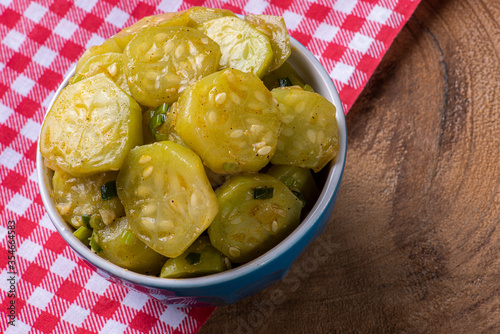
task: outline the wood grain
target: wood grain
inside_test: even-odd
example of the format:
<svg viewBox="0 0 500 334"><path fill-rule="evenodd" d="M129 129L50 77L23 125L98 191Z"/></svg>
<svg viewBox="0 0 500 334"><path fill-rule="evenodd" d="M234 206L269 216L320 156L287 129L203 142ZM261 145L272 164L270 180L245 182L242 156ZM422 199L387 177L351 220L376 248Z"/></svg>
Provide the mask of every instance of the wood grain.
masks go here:
<svg viewBox="0 0 500 334"><path fill-rule="evenodd" d="M199 333L500 333L500 1L462 0L453 1L423 0L408 23L398 36L365 89L348 115L348 157L339 197L329 225L320 237L295 264L284 281L235 305L219 307Z"/></svg>

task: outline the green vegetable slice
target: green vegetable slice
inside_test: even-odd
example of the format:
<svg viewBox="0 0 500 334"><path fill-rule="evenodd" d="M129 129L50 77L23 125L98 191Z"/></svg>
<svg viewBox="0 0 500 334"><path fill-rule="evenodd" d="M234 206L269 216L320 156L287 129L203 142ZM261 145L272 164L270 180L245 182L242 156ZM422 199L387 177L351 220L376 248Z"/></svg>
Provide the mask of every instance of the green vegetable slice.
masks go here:
<svg viewBox="0 0 500 334"><path fill-rule="evenodd" d="M131 150L117 178L118 197L122 200L131 229L137 237L157 252L169 257L176 257L183 253L191 244L210 224L218 211L218 204L214 193L205 173L200 158L188 148L169 141L164 141L141 146Z"/></svg>
<svg viewBox="0 0 500 334"><path fill-rule="evenodd" d="M109 77L121 88L128 94L130 95L130 91L123 69L122 61L123 59L122 53L111 53L111 52L93 56L87 59L87 60L76 72L75 76L70 80L70 84L72 84L100 73L104 73Z"/></svg>
<svg viewBox="0 0 500 334"><path fill-rule="evenodd" d="M111 170L119 170L128 152L132 147L142 144L143 139L141 122L142 118L141 107L113 81L102 73L68 86L64 88L49 111L42 126L40 141L41 152L48 165L65 171L74 176L85 176Z"/></svg>
<svg viewBox="0 0 500 334"><path fill-rule="evenodd" d="M269 72L278 68L287 60L291 53L290 40L283 17L271 15L254 15L250 14L250 15L245 16L245 20L255 26L257 30L258 30L265 34L269 38L273 52L273 61L269 68Z"/></svg>
<svg viewBox="0 0 500 334"><path fill-rule="evenodd" d="M166 260L164 256L156 252L150 248L135 236L131 230L127 217L123 217L111 224L100 230L95 232L97 244L98 248L94 245L96 248L101 250L98 255L119 266L138 273L145 274L155 275L159 274L162 266Z"/></svg>
<svg viewBox="0 0 500 334"><path fill-rule="evenodd" d="M223 174L232 174L240 172L257 172L267 164L275 151L280 124L281 115L274 100L262 81L252 74L233 69L227 69L208 76L198 81L184 92L177 103L175 110L177 115L175 128L184 143L199 155L206 166L216 173Z"/></svg>
<svg viewBox="0 0 500 334"><path fill-rule="evenodd" d="M63 218L69 223L76 228L83 226L90 228L100 228L97 224L97 218L104 225L111 223L114 219L125 215L124 209L118 197L103 201L100 189L102 185L110 181L116 180L117 172L107 172L85 177L74 177L69 174L62 171L56 171L53 176L52 180L53 190L53 197L56 208ZM102 219L106 217L106 222Z"/></svg>
<svg viewBox="0 0 500 334"><path fill-rule="evenodd" d="M182 27L149 27L140 30L125 48L123 61L124 69L132 96L141 104L148 107L156 108L163 103L171 104L176 101L183 90L197 80L217 70L221 55L219 46L208 37L194 28Z"/></svg>
<svg viewBox="0 0 500 334"><path fill-rule="evenodd" d="M266 74L273 61L273 51L268 37L264 34L256 29L250 24L236 17L227 16L203 22L198 28L217 43L221 47L222 56L220 60L220 68L232 68L254 74L261 78Z"/></svg>
<svg viewBox="0 0 500 334"><path fill-rule="evenodd" d="M162 268L160 277L167 278L183 278L204 276L224 271L231 268L231 265L228 259L210 244L210 239L206 236L201 236L182 254L175 258L168 259Z"/></svg>
<svg viewBox="0 0 500 334"><path fill-rule="evenodd" d="M109 53L120 53L123 51L116 42L115 40L111 39L107 39L100 45L92 46L85 51L79 59L76 65L76 73L78 73L81 68L88 60L94 56Z"/></svg>
<svg viewBox="0 0 500 334"><path fill-rule="evenodd" d="M299 87L293 87L277 88L272 90L272 94L278 101L283 115L280 135L276 152L271 161L274 164L281 164L309 168L317 172L336 156L339 148L338 139L338 130L335 116L336 110L335 106L325 98L314 92L306 91Z"/></svg>
<svg viewBox="0 0 500 334"><path fill-rule="evenodd" d="M182 26L186 26L189 21L189 17L185 10L180 12L170 12L157 15L148 16L141 19L132 25L123 29L112 37L112 40L114 40L120 48L122 50L124 50L130 41L144 28L157 26L161 27Z"/></svg>
<svg viewBox="0 0 500 334"><path fill-rule="evenodd" d="M242 174L229 177L225 184L215 190L219 203L220 211L210 226L208 232L212 245L229 258L232 262L243 263L254 259L263 254L279 243L295 229L300 222L302 203L283 183L270 175L260 174ZM272 197L265 199L255 199L254 189L274 189Z"/></svg>
<svg viewBox="0 0 500 334"><path fill-rule="evenodd" d="M193 6L188 9L186 13L189 17L189 22L187 25L191 27L198 28L200 24L209 20L218 18L226 16L231 16L235 17L235 14L229 10L216 8L209 8L197 6Z"/></svg>

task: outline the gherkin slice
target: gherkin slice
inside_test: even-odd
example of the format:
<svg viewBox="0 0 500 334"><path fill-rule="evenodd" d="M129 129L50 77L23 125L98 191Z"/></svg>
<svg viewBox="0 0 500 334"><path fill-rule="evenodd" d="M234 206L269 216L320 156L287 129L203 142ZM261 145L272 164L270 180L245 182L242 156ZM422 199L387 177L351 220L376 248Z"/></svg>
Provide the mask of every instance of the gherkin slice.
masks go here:
<svg viewBox="0 0 500 334"><path fill-rule="evenodd" d="M47 165L55 169L63 170L74 176L87 176L101 172L120 169L129 150L138 145L142 144L141 107L112 80L102 73L68 86L63 89L45 118L40 135L40 148Z"/></svg>
<svg viewBox="0 0 500 334"><path fill-rule="evenodd" d="M220 208L219 213L209 227L208 232L212 245L224 254L234 263L244 263L252 260L263 254L279 243L295 229L300 222L302 203L283 183L270 175L260 174L242 174L230 177L221 187L217 188L216 193ZM273 195L264 199L254 199L255 189L273 188Z"/></svg>
<svg viewBox="0 0 500 334"><path fill-rule="evenodd" d="M209 38L194 28L182 27L150 27L140 30L124 50L124 57L123 61L124 69L130 89L132 95L136 101L145 106L155 108L164 103L171 104L177 100L181 92L187 87L203 77L217 70L221 54L219 46Z"/></svg>
<svg viewBox="0 0 500 334"><path fill-rule="evenodd" d="M166 260L166 257L154 251L130 232L130 225L126 217L122 217L113 223L96 232L97 236L97 241L102 251L98 255L119 266L138 273L152 275L157 275L160 271L162 266ZM123 235L131 236L126 240Z"/></svg>
<svg viewBox="0 0 500 334"><path fill-rule="evenodd" d="M175 258L168 259L163 266L159 277L168 278L184 278L204 276L224 271L231 268L231 265L229 260L215 248L210 243L208 236L201 236L182 254Z"/></svg>
<svg viewBox="0 0 500 334"><path fill-rule="evenodd" d="M316 172L320 171L324 166L336 156L339 149L338 138L338 130L335 116L336 110L335 106L325 98L314 92L307 91L295 86L273 89L272 94L278 100L280 109L283 115L280 135L277 149L271 161L274 164L281 164L309 168Z"/></svg>
<svg viewBox="0 0 500 334"><path fill-rule="evenodd" d="M220 60L220 69L231 68L254 74L261 78L266 74L273 61L273 52L269 38L250 24L236 17L227 16L203 22L198 28L204 33L215 41L221 48L222 56Z"/></svg>
<svg viewBox="0 0 500 334"><path fill-rule="evenodd" d="M233 69L227 69L208 76L198 81L187 89L181 96L174 109L177 115L175 128L184 143L200 156L206 166L216 173L223 174L234 174L240 172L257 172L268 163L276 148L281 116L276 103L262 81L252 74Z"/></svg>
<svg viewBox="0 0 500 334"><path fill-rule="evenodd" d="M168 257L177 257L187 249L210 224L218 211L218 206L215 194L205 174L203 166L198 156L188 148L169 141L164 141L138 147L130 151L117 178L117 187L118 195L124 206L132 230L136 236L154 250Z"/></svg>

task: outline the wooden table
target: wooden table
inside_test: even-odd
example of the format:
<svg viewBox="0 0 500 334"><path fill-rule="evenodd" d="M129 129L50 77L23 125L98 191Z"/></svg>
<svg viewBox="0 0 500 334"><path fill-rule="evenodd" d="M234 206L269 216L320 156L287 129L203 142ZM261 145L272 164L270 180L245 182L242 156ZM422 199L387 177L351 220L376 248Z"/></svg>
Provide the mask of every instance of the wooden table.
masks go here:
<svg viewBox="0 0 500 334"><path fill-rule="evenodd" d="M324 232L295 263L285 280L235 305L219 307L199 333L500 333L500 23L500 0L423 0L413 16L397 38L348 116L348 156L339 197L329 224Z"/></svg>

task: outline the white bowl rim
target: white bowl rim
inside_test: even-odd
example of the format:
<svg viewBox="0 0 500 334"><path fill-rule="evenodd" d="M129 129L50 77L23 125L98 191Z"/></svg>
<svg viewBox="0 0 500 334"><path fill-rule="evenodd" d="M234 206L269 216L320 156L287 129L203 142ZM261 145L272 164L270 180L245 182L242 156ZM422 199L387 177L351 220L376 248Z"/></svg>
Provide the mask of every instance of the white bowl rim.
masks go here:
<svg viewBox="0 0 500 334"><path fill-rule="evenodd" d="M294 38L290 37L292 50L297 50L309 60L318 71L320 76L318 80L324 85L332 97L327 97L336 107L336 117L339 134L339 151L328 173L325 185L317 202L299 226L279 244L259 257L247 263L227 271L202 277L175 279L144 275L124 269L96 255L73 235L73 231L56 210L45 181L44 169L46 168L43 164L38 141L36 165L40 191L43 203L54 226L69 246L90 263L114 276L133 283L159 289L185 289L206 287L226 283L237 277L243 277L283 254L300 240L315 224L315 217L319 217L327 208L339 187L345 164L347 145L347 134L344 110L337 91L329 75L319 61L310 51ZM74 67L67 75L57 90L46 110L50 110L57 97L74 73Z"/></svg>

